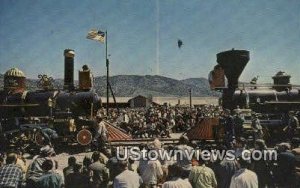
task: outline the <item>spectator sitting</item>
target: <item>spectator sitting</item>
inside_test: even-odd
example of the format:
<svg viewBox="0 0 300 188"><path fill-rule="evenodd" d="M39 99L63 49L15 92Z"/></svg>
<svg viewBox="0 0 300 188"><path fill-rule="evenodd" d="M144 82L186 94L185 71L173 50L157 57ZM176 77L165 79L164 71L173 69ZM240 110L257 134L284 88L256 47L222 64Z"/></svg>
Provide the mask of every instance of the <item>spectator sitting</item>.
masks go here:
<svg viewBox="0 0 300 188"><path fill-rule="evenodd" d="M28 170L26 175L26 179L27 187L30 188L34 187L34 186L38 179L42 176L44 172L42 168L42 166L43 162L55 155L54 149L48 145L43 147L42 147L40 151L40 155L34 157L32 163L29 165Z"/></svg>

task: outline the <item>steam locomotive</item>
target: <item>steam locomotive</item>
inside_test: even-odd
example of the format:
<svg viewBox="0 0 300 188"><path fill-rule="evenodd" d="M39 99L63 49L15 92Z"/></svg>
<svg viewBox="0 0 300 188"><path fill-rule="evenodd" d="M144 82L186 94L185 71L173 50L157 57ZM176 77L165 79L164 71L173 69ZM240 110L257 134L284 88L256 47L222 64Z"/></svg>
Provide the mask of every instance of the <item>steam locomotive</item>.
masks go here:
<svg viewBox="0 0 300 188"><path fill-rule="evenodd" d="M232 50L221 52L217 54L217 64L211 72L209 76L211 88L222 92L222 96L220 99L220 104L226 109L233 111L237 109L247 109L251 111L251 113L256 113L260 114L261 124L271 131L270 136L275 132L283 135L283 129L287 124L289 111L300 112L300 90L299 86L291 85L290 80L291 76L280 70L273 78L273 84L258 85L255 78L249 83L239 83L239 78L250 59L250 52L245 50L238 50L232 49ZM250 124L251 120L250 118L247 124ZM227 80L227 86L226 83L226 78Z"/></svg>
<svg viewBox="0 0 300 188"><path fill-rule="evenodd" d="M222 97L222 101L223 107L232 110L238 106L241 108L250 108L257 112L263 113L278 112L287 112L291 110L300 110L300 95L299 88L295 87L290 84L290 80L291 76L285 73L286 72L279 71L276 75L272 77L274 81L272 85L257 85L256 83L246 84L239 84L239 78L242 72L250 59L250 55L249 51L243 50L236 50L232 50L223 52L217 54L218 67L224 70L224 73L228 81L228 86L223 88L222 89L223 93Z"/></svg>
<svg viewBox="0 0 300 188"><path fill-rule="evenodd" d="M52 78L45 75L39 75L40 79L38 83L39 90L33 91L26 90L26 78L23 72L16 68L9 69L4 75L4 88L0 93L0 125L1 149L9 146L26 148L33 144L41 145L48 139L59 139L66 142L75 141L82 145L86 145L90 143L92 139L92 129L94 122L94 117L96 113L101 107L101 98L92 90L93 80L92 75L87 65L83 65L83 70L79 71L79 87L75 89L74 82L74 59L75 55L74 50L66 49L64 52L64 85L62 90L54 88Z"/></svg>

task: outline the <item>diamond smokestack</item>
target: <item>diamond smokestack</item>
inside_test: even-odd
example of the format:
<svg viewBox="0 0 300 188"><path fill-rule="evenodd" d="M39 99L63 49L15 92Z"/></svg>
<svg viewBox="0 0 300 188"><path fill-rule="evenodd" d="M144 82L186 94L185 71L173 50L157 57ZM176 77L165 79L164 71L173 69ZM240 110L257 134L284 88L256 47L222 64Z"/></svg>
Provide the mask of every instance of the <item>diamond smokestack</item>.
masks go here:
<svg viewBox="0 0 300 188"><path fill-rule="evenodd" d="M223 68L225 75L228 81L228 88L224 89L223 91L223 95L222 99L223 107L231 110L235 108L234 104L232 102L233 96L235 91L238 87L238 81L241 74L248 62L250 58L250 54L249 51L243 50L237 50L231 49L233 50L221 52L217 54L217 61L219 65Z"/></svg>

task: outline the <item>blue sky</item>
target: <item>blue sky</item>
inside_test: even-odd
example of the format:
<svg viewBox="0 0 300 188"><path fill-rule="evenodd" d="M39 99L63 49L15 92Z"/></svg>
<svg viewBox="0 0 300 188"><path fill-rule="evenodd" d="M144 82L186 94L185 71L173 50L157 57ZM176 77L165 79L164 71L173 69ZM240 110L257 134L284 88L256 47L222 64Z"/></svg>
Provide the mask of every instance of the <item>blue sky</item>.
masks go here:
<svg viewBox="0 0 300 188"><path fill-rule="evenodd" d="M71 0L0 0L0 70L3 74L9 67L18 67L23 70L28 77L36 78L39 73L45 73L57 78L63 78L63 50L67 48L75 49L75 69L79 70L83 64L89 64L96 76L105 75L105 45L86 39L87 32L92 28L108 30L108 47L111 63L111 75L125 74L152 75L157 74L157 54L159 54L159 74L178 79L193 77L207 77L208 73L216 63L216 53L233 48L250 50L251 59L240 79L247 81L259 74L261 82L270 82L273 75L279 70L283 70L291 74L293 83L300 83L300 78L298 73L300 69L300 0L276 0L272 1L262 0L243 1L239 0L220 1L216 0L166 0L162 1L152 0L91 0L87 1ZM184 42L183 47L179 50L176 43L179 38Z"/></svg>

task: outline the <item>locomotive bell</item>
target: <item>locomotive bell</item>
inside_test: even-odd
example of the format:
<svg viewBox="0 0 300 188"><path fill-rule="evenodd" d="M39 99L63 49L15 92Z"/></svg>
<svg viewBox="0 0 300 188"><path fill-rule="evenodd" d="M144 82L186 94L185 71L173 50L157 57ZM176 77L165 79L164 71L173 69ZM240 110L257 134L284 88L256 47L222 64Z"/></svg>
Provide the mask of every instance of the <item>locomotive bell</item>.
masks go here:
<svg viewBox="0 0 300 188"><path fill-rule="evenodd" d="M70 90L70 91L75 89L74 84L74 60L75 54L74 50L70 49L65 49L64 52L64 85L64 89Z"/></svg>

